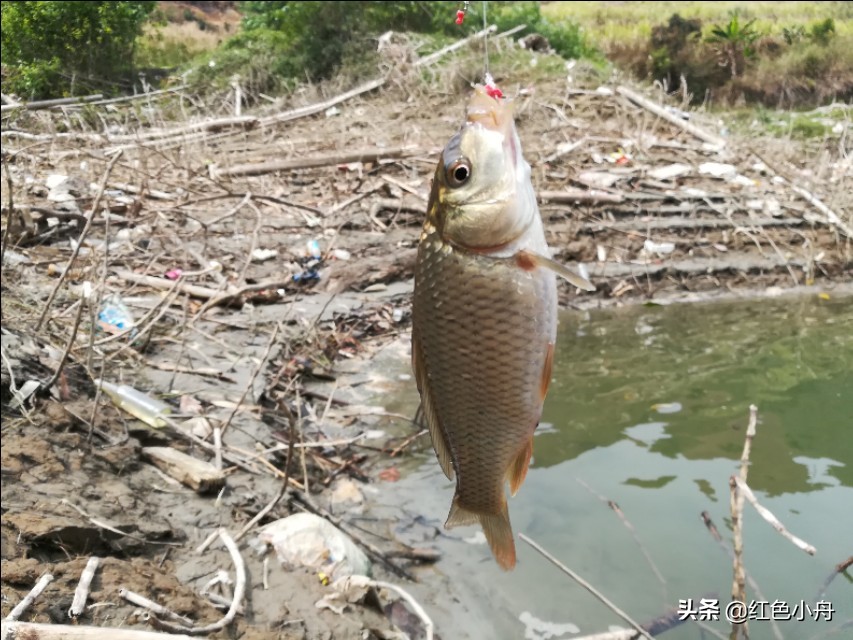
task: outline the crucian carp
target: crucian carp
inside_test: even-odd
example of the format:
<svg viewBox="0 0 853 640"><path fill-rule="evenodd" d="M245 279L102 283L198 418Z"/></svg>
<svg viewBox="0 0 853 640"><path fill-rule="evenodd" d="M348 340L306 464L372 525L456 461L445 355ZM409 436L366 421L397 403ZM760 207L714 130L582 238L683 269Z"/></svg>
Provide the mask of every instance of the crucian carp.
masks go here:
<svg viewBox="0 0 853 640"><path fill-rule="evenodd" d="M506 570L515 567L516 555L505 490L507 479L513 496L523 483L533 451L533 433L538 424L551 377L557 322L556 274L584 290L594 290L593 284L551 259L531 179L530 165L524 160L512 112L512 102L479 85L467 105L466 120L444 148L436 170L418 250L413 305L412 360L423 412L441 468L449 479L456 478L456 489L446 527L480 523L497 563Z"/></svg>

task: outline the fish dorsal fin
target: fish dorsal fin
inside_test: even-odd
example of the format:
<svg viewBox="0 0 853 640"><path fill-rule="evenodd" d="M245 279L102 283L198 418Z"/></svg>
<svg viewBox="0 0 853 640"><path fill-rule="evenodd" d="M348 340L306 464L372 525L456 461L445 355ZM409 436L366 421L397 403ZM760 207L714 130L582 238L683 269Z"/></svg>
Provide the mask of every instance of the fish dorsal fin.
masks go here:
<svg viewBox="0 0 853 640"><path fill-rule="evenodd" d="M596 288L589 280L550 258L528 250L523 250L516 253L514 257L518 265L527 271L537 267L548 269L564 279L574 286L587 291L595 291Z"/></svg>
<svg viewBox="0 0 853 640"><path fill-rule="evenodd" d="M412 339L412 364L418 389L421 397L421 404L420 409L426 422L436 454L443 472L450 481L455 475L449 449L432 400L432 395L423 362L421 351L420 341L417 332L413 330Z"/></svg>
<svg viewBox="0 0 853 640"><path fill-rule="evenodd" d="M515 495L524 481L528 470L533 450L533 437L532 435L523 448L518 453L509 468L508 473L511 496Z"/></svg>

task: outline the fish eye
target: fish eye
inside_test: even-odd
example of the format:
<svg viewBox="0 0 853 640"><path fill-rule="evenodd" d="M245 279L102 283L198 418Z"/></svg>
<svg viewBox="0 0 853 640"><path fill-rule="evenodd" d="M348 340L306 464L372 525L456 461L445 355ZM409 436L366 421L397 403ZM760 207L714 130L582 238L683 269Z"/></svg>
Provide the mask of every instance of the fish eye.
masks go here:
<svg viewBox="0 0 853 640"><path fill-rule="evenodd" d="M467 159L463 158L452 162L446 169L446 175L447 181L450 187L459 187L468 181L471 175L471 168L470 163Z"/></svg>

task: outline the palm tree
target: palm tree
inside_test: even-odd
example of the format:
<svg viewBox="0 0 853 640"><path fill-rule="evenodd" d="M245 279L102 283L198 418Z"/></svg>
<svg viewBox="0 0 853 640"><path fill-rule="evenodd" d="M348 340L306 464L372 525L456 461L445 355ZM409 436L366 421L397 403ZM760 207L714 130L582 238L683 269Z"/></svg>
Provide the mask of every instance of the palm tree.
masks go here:
<svg viewBox="0 0 853 640"><path fill-rule="evenodd" d="M743 70L746 58L751 57L754 52L751 45L762 35L753 27L754 19L742 24L738 11L733 11L729 22L726 26L715 25L710 35L705 40L718 45L717 51L721 58L721 65L729 68L733 79L737 77L739 72Z"/></svg>

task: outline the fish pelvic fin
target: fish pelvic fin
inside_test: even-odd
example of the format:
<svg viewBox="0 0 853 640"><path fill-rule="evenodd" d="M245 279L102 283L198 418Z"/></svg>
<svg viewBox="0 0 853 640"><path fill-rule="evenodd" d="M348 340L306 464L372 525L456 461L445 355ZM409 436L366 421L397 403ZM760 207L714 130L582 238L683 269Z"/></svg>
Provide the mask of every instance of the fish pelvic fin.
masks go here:
<svg viewBox="0 0 853 640"><path fill-rule="evenodd" d="M509 518L508 505L504 498L500 514L484 514L472 512L467 510L458 503L458 494L453 500L449 517L445 524L447 528L478 523L480 524L496 561L503 570L512 570L516 563L516 552L513 534Z"/></svg>
<svg viewBox="0 0 853 640"><path fill-rule="evenodd" d="M412 347L412 365L421 399L419 410L426 422L437 458L445 475L450 481L455 475L449 448L432 400L432 396L421 352L420 341L417 333L413 330Z"/></svg>
<svg viewBox="0 0 853 640"><path fill-rule="evenodd" d="M517 264L524 269L530 271L537 267L551 270L557 275L564 279L574 286L586 291L595 291L596 288L589 280L556 261L540 254L526 250L518 251L514 256Z"/></svg>
<svg viewBox="0 0 853 640"><path fill-rule="evenodd" d="M508 473L511 495L515 495L523 483L527 474L533 450L533 437L532 435L525 445L518 453L509 468Z"/></svg>

